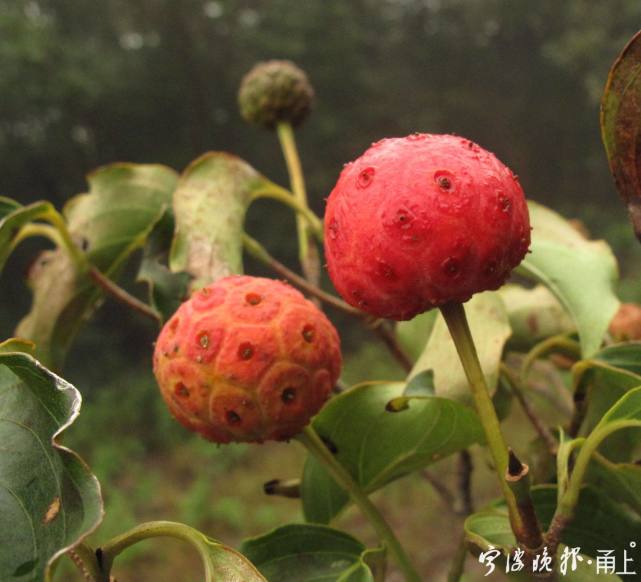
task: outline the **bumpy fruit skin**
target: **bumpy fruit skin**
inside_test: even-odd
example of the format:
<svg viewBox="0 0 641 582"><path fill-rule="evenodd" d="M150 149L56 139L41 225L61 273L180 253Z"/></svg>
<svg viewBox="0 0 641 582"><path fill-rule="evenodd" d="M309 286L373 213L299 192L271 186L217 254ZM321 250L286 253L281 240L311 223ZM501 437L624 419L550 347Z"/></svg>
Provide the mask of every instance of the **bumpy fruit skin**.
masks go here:
<svg viewBox="0 0 641 582"><path fill-rule="evenodd" d="M330 277L341 296L350 304L377 316L400 320L410 319L417 314L445 303L466 301L476 292L500 288L514 267L521 262L530 245L530 229L527 205L517 177L491 153L469 140L450 135L415 134L404 138L384 139L374 144L359 158L345 167L328 199L325 216L325 250Z"/></svg>
<svg viewBox="0 0 641 582"><path fill-rule="evenodd" d="M260 442L267 440L285 440L297 434L320 409L328 397L339 375L341 364L340 342L336 330L320 310L289 285L275 280L245 276L233 276L222 279L197 292L177 310L161 331L154 351L154 371L163 397L172 413L181 424L210 440L220 443L233 441Z"/></svg>
<svg viewBox="0 0 641 582"><path fill-rule="evenodd" d="M283 60L273 60L258 64L247 73L241 82L238 98L239 106L242 117L250 123L270 129L274 128L278 122L285 121L295 126L299 125L310 113L314 95L313 89L305 73L292 62Z"/></svg>

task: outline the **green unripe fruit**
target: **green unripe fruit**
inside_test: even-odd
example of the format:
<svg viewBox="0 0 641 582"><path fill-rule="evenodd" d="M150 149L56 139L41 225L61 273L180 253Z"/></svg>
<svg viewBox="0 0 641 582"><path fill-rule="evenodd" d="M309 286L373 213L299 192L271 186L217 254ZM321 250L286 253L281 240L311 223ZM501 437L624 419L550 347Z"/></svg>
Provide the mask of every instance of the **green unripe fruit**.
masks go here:
<svg viewBox="0 0 641 582"><path fill-rule="evenodd" d="M300 124L309 115L314 95L314 91L305 73L291 61L281 60L272 60L257 64L246 74L241 83L238 96L238 101L242 117L250 123L272 129L280 122L288 122L295 126Z"/></svg>

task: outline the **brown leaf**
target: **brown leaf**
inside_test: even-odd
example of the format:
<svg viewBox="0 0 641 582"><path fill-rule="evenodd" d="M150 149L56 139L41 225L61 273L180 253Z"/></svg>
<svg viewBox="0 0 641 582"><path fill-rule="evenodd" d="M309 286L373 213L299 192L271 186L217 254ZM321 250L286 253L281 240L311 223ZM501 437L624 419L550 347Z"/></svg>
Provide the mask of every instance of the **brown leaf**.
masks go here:
<svg viewBox="0 0 641 582"><path fill-rule="evenodd" d="M641 243L641 68L641 30L630 41L615 61L610 71L601 104L601 126L602 136L611 171L614 177L617 189L627 207L636 236Z"/></svg>

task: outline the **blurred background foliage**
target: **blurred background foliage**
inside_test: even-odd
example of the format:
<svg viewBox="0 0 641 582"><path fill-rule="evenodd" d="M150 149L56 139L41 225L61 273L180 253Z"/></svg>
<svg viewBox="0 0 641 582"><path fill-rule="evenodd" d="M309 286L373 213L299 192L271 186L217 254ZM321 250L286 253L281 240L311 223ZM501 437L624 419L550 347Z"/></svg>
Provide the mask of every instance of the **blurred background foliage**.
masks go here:
<svg viewBox="0 0 641 582"><path fill-rule="evenodd" d="M608 69L629 38L641 27L641 3L624 0L537 0L100 0L0 0L0 194L26 202L49 198L60 208L71 195L85 190L85 173L112 161L161 162L179 170L205 150L234 151L276 182L286 184L285 168L274 135L243 124L236 109L236 92L242 75L258 60L287 57L306 70L317 92L316 111L297 134L313 206L319 214L342 166L380 137L422 132L452 132L467 136L494 152L519 174L527 196L584 222L594 238L607 238L621 262L621 299L641 301L641 248L634 241L608 169L599 133L598 106ZM105 487L108 516L102 538L142 519L181 519L232 542L301 515L295 502L262 498L259 479L296 476L302 455L295 446L277 445L264 448L271 454L252 455L246 447L216 448L195 439L170 421L156 394L150 371L151 344L156 330L109 300L72 350L65 374L86 396L83 411L68 439L87 458ZM42 243L29 241L13 256L0 283L0 325L6 338L30 303L23 275ZM259 202L250 210L247 229L284 262L295 266L293 217L270 202ZM352 356L344 377L353 382L366 376L396 378L402 374L367 337L330 313L341 326L345 343ZM402 510L395 506L394 487L385 499L405 526L401 535L423 546L429 510L417 520L411 505L415 485L420 504L430 504L425 484L416 480L405 484ZM443 557L438 538L422 560L425 566ZM145 579L170 579L149 577L151 560L134 556ZM358 515L345 517L359 533ZM166 554L181 563L179 550Z"/></svg>

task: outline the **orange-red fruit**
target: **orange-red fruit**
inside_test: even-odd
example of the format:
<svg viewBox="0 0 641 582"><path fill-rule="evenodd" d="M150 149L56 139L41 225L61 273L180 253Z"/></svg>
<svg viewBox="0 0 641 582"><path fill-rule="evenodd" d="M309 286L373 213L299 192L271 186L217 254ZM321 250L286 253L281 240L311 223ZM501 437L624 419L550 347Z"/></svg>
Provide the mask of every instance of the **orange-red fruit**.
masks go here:
<svg viewBox="0 0 641 582"><path fill-rule="evenodd" d="M215 442L224 443L232 441L257 442L288 439L297 434L322 407L338 378L341 365L340 341L335 328L320 310L289 285L275 280L245 276L231 276L223 279L197 292L177 310L161 331L154 351L154 371L163 397L173 415L186 427Z"/></svg>
<svg viewBox="0 0 641 582"><path fill-rule="evenodd" d="M466 301L476 292L500 288L514 267L521 262L530 245L530 227L526 201L516 176L492 154L469 140L450 135L415 134L404 138L384 139L374 144L359 158L345 167L328 199L325 217L325 251L330 277L341 296L350 304L377 316L403 320L444 303Z"/></svg>

